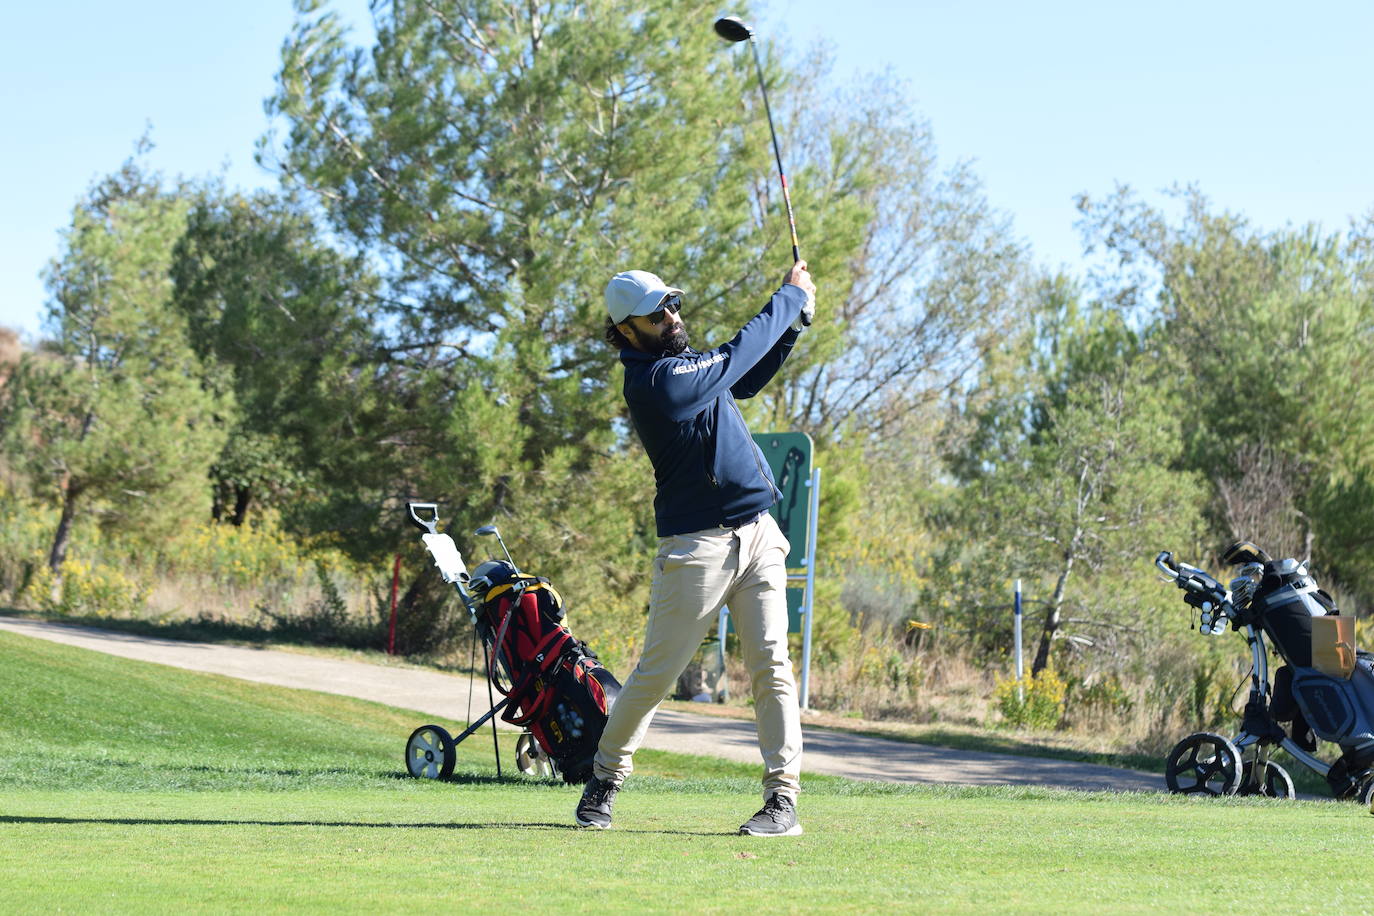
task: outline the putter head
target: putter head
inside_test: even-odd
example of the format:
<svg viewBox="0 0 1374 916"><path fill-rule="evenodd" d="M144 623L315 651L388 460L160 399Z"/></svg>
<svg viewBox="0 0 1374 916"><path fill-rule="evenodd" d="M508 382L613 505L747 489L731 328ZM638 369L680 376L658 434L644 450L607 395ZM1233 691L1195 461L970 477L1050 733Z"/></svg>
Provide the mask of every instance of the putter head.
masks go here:
<svg viewBox="0 0 1374 916"><path fill-rule="evenodd" d="M721 18L715 21L714 26L715 31L722 39L732 42L740 42L752 38L752 32L744 22L737 17L730 16Z"/></svg>

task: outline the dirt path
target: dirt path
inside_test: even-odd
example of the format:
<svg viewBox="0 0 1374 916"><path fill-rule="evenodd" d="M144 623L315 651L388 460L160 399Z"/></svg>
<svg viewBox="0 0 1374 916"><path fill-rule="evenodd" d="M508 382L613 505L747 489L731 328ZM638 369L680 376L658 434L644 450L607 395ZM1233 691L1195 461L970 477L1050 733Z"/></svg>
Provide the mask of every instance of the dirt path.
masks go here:
<svg viewBox="0 0 1374 916"><path fill-rule="evenodd" d="M386 666L279 651L169 640L118 632L0 616L0 629L124 657L269 684L346 695L413 710L446 725L467 721L469 679L430 671ZM1024 785L1089 790L1163 791L1161 775L1091 764L935 747L804 726L804 770L853 778L898 782L979 785ZM645 747L760 763L753 723L664 709L655 716ZM472 707L475 712L486 710L486 689L479 679Z"/></svg>

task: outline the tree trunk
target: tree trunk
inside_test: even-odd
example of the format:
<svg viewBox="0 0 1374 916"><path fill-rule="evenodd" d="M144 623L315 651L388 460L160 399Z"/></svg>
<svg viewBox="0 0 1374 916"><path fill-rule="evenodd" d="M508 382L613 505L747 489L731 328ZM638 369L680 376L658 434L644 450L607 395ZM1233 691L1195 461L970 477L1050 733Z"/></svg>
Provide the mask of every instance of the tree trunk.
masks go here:
<svg viewBox="0 0 1374 916"><path fill-rule="evenodd" d="M242 485L236 488L236 494L234 510L231 522L235 527L241 527L245 520L252 496L252 490L250 486Z"/></svg>
<svg viewBox="0 0 1374 916"><path fill-rule="evenodd" d="M1052 640L1061 624L1061 609L1067 584L1077 553L1071 550L1065 553L1063 567L1057 580L1055 589L1046 613L1044 626L1031 671L1032 678L1048 666Z"/></svg>
<svg viewBox="0 0 1374 916"><path fill-rule="evenodd" d="M64 470L62 474L60 485L63 495L63 508L50 552L48 564L53 574L53 581L50 594L53 602L60 602L64 577L62 571L65 561L77 500L83 488L81 483L73 478L70 470ZM78 441L84 441L93 426L95 415L93 411L88 411L84 417Z"/></svg>
<svg viewBox="0 0 1374 916"><path fill-rule="evenodd" d="M64 493L62 511L58 527L55 534L49 556L48 565L53 574L51 597L54 602L60 602L63 582L63 574L62 570L65 560L80 487L68 477L64 481L63 489Z"/></svg>

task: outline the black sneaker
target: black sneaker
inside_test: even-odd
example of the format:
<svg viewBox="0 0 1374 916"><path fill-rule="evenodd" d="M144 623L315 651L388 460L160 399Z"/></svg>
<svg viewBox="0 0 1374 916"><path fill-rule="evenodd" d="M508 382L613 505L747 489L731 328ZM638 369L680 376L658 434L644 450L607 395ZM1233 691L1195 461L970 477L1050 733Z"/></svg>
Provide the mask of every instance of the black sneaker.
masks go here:
<svg viewBox="0 0 1374 916"><path fill-rule="evenodd" d="M738 829L741 835L762 836L802 836L803 830L798 821L795 804L789 797L775 792L768 799L761 810Z"/></svg>
<svg viewBox="0 0 1374 916"><path fill-rule="evenodd" d="M587 782L575 813L577 823L581 826L605 829L611 826L611 812L615 796L620 786L593 776Z"/></svg>

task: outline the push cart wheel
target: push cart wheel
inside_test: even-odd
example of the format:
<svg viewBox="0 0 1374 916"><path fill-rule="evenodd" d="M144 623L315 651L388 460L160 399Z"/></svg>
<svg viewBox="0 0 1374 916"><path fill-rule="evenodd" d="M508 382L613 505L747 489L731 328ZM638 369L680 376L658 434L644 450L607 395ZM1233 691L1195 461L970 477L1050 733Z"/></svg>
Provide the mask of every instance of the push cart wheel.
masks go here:
<svg viewBox="0 0 1374 916"><path fill-rule="evenodd" d="M526 730L518 739L516 746L516 764L521 773L538 777L553 776L555 772L552 761L544 751L532 734Z"/></svg>
<svg viewBox="0 0 1374 916"><path fill-rule="evenodd" d="M1196 733L1185 738L1176 745L1167 757L1165 774L1166 784L1170 792L1186 794L1234 795L1241 784L1242 771L1240 754L1232 742L1223 736L1211 733Z"/></svg>
<svg viewBox="0 0 1374 916"><path fill-rule="evenodd" d="M1294 784L1290 774L1278 764L1271 761L1264 761L1262 776L1255 785L1251 786L1251 775L1254 765L1254 761L1244 761L1242 772L1241 787L1237 794L1244 795L1256 795L1279 799L1294 799L1296 795Z"/></svg>
<svg viewBox="0 0 1374 916"><path fill-rule="evenodd" d="M406 748L406 762L408 771L412 777L444 780L452 776L455 760L455 744L448 731L436 725L425 725L416 729L409 737Z"/></svg>
<svg viewBox="0 0 1374 916"><path fill-rule="evenodd" d="M1357 797L1360 804L1368 808L1373 815L1374 813L1374 775L1364 781L1359 788Z"/></svg>

